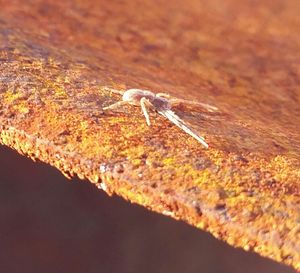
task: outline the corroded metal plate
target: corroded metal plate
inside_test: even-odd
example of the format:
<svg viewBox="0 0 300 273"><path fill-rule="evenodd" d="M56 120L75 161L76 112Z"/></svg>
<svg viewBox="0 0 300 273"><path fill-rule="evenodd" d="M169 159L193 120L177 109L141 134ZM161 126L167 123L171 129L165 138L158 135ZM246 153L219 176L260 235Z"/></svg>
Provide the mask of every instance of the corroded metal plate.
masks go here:
<svg viewBox="0 0 300 273"><path fill-rule="evenodd" d="M110 194L116 193L127 199L205 230L234 246L241 247L300 269L300 34L300 1L216 1L105 1L15 1L1 1L0 20L0 100L1 142L34 159L39 159L60 169L65 175L86 178ZM139 107L125 106L116 112L106 112L101 109L119 100L119 96L110 92L109 88L124 90L131 88L149 89L154 92L166 92L176 97L215 105L220 109L217 114L182 105L176 109L176 113L202 135L211 146L207 149L156 113L151 111L152 126L148 128Z"/></svg>

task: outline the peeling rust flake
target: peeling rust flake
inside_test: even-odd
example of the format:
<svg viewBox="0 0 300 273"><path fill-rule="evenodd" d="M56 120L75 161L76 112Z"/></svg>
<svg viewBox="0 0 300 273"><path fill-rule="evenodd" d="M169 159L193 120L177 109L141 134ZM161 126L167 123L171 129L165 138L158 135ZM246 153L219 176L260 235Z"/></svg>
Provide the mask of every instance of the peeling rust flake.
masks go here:
<svg viewBox="0 0 300 273"><path fill-rule="evenodd" d="M0 19L0 142L33 159L41 160L58 168L68 177L77 176L90 181L109 194L116 194L150 209L181 220L206 231L236 247L242 247L291 266L300 271L300 34L300 2L295 0L277 1L223 0L128 1L62 1L38 0L24 1L1 1ZM208 149L174 125L150 109L151 126L147 125L140 108L124 104L115 111L104 110L121 99L113 90L125 91L132 88L148 90L154 93L168 93L172 98L183 99L196 104L178 103L174 112L210 145ZM198 107L197 103L214 105L218 111Z"/></svg>

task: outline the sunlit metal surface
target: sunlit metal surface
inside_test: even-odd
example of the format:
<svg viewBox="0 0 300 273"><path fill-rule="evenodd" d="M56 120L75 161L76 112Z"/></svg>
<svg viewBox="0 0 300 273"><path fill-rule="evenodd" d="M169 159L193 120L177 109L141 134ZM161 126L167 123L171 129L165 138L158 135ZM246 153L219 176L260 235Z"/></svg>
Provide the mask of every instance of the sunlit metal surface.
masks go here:
<svg viewBox="0 0 300 273"><path fill-rule="evenodd" d="M0 19L0 50L1 142L35 159L41 160L59 168L66 176L77 175L90 181L111 194L115 193L127 199L210 232L215 236L235 246L250 250L300 269L300 47L300 1L216 1L110 1L16 1L1 2ZM209 145L207 149L159 115L150 112L151 126L147 126L140 109L132 106L125 106L117 112L109 113L101 109L118 101L119 97L109 92L109 88L120 90L136 88L168 93L173 96L216 106L220 112L214 113L198 108L182 105L175 112L203 136Z"/></svg>

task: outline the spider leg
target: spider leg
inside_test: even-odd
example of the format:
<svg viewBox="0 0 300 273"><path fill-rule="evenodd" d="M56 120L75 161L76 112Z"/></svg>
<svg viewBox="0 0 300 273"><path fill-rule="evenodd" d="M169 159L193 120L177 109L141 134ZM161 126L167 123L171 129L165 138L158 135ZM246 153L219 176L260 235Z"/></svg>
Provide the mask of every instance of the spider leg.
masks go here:
<svg viewBox="0 0 300 273"><path fill-rule="evenodd" d="M151 125L150 120L150 119L146 106L152 106L152 105L149 100L144 97L142 97L140 101L142 111L145 117L147 125L149 126Z"/></svg>
<svg viewBox="0 0 300 273"><path fill-rule="evenodd" d="M121 106L126 105L124 104L128 104L128 102L126 101L119 101L109 106L103 108L103 110L112 110L120 107Z"/></svg>
<svg viewBox="0 0 300 273"><path fill-rule="evenodd" d="M165 98L169 99L170 97L170 95L166 93L157 93L156 96L159 97Z"/></svg>
<svg viewBox="0 0 300 273"><path fill-rule="evenodd" d="M189 105L194 106L199 106L205 109L210 112L214 112L220 110L217 107L207 104L183 99L174 98L169 100L170 104L173 106L181 104Z"/></svg>
<svg viewBox="0 0 300 273"><path fill-rule="evenodd" d="M185 132L194 138L198 141L206 148L208 148L209 147L202 136L201 136L195 131L187 126L187 124L172 111L170 110L161 110L163 111L158 111L159 113L170 121Z"/></svg>
<svg viewBox="0 0 300 273"><path fill-rule="evenodd" d="M125 92L126 91L120 90L119 90L107 87L102 88L106 91L108 91L115 94L123 95Z"/></svg>

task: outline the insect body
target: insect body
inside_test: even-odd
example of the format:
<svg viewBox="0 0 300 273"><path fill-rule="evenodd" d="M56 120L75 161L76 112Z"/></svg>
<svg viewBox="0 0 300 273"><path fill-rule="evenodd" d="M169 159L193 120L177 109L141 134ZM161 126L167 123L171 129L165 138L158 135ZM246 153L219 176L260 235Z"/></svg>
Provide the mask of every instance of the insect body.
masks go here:
<svg viewBox="0 0 300 273"><path fill-rule="evenodd" d="M185 123L182 119L175 114L171 109L174 104L182 103L186 103L200 106L204 108L209 111L215 111L218 109L207 104L191 102L190 101L174 98L170 98L169 94L161 93L156 94L152 92L147 90L135 89L130 89L124 92L110 89L110 91L117 93L122 95L122 100L118 102L107 107L104 107L102 110L115 109L123 105L128 104L136 106L141 106L142 111L144 115L148 126L151 126L150 120L149 113L148 115L147 107L153 108L160 114L166 118L188 134L193 137L197 140L204 146L208 149L208 145L202 137Z"/></svg>

